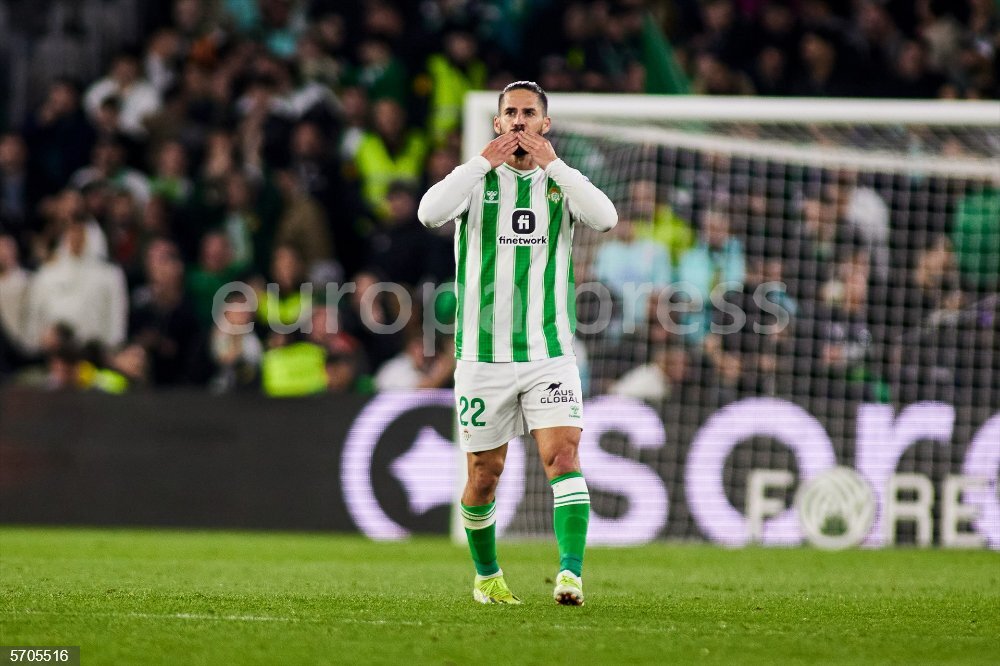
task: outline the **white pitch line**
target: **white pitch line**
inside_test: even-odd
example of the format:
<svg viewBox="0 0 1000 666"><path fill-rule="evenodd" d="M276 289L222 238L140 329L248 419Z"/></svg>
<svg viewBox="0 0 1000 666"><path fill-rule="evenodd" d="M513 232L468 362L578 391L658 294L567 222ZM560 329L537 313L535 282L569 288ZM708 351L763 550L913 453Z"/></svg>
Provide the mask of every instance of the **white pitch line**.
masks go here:
<svg viewBox="0 0 1000 666"><path fill-rule="evenodd" d="M428 623L421 621L345 618L295 617L250 615L218 615L199 613L183 613L161 614L134 612L115 613L111 612L74 612L25 609L12 611L0 611L0 616L41 615L64 617L89 617L128 618L162 620L243 622L282 622L293 623L298 622L332 624L353 624L375 626L414 626L443 627L460 623ZM660 634L677 630L674 626L662 627L645 627L596 624L557 624L546 624L546 629L567 630L597 630L629 632L639 634ZM471 619L467 624L479 625Z"/></svg>
<svg viewBox="0 0 1000 666"><path fill-rule="evenodd" d="M162 620L220 621L235 622L287 622L338 623L355 624L423 626L425 622L417 621L345 618L290 617L253 615L219 615L200 613L184 613L162 614L134 612L115 613L111 612L82 612L48 611L27 609L19 611L0 611L0 615L5 616L30 615L45 615L67 617L91 617L132 618Z"/></svg>

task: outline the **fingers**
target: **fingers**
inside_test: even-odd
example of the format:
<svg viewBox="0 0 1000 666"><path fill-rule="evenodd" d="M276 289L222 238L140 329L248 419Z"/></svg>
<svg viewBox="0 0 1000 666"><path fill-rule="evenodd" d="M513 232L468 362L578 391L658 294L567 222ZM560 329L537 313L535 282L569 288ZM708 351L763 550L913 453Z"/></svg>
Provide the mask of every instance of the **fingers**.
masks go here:
<svg viewBox="0 0 1000 666"><path fill-rule="evenodd" d="M544 168L557 157L551 144L545 137L538 133L525 131L519 136L519 144L528 154L532 156L537 164Z"/></svg>
<svg viewBox="0 0 1000 666"><path fill-rule="evenodd" d="M519 134L519 144L528 151L541 149L548 143L546 139L539 134L526 131Z"/></svg>
<svg viewBox="0 0 1000 666"><path fill-rule="evenodd" d="M508 133L500 136L496 141L499 147L512 147L516 145L518 141L518 137L517 133Z"/></svg>
<svg viewBox="0 0 1000 666"><path fill-rule="evenodd" d="M516 146L518 142L518 137L513 133L509 134L505 134L498 137L490 143L495 150L507 153L511 152Z"/></svg>
<svg viewBox="0 0 1000 666"><path fill-rule="evenodd" d="M482 155L490 161L491 165L495 167L507 159L514 151L518 144L518 138L517 133L510 132L500 135L491 141L484 150Z"/></svg>

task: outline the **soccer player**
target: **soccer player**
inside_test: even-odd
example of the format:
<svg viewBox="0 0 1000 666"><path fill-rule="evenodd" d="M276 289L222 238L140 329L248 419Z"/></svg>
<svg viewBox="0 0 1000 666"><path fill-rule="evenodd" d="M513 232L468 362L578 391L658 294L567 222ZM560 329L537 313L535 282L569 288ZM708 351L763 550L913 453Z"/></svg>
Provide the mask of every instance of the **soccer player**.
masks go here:
<svg viewBox="0 0 1000 666"><path fill-rule="evenodd" d="M554 529L560 553L560 567L553 595L559 604L583 605L582 568L590 506L588 489L580 470L578 450L583 420L581 385L572 345L575 328L575 287L572 254L573 225L578 221L604 233L618 223L614 204L582 174L559 159L545 135L551 127L545 92L535 82L519 81L509 84L499 96L498 113L492 122L497 136L481 153L425 192L417 216L427 227L437 227L455 218L456 292L457 298L455 396L461 446L467 454L468 479L461 499L462 516L476 572L473 595L479 603L521 604L507 585L497 561L495 530L495 491L503 469L509 440L523 434L523 420L538 443L539 454L554 495Z"/></svg>

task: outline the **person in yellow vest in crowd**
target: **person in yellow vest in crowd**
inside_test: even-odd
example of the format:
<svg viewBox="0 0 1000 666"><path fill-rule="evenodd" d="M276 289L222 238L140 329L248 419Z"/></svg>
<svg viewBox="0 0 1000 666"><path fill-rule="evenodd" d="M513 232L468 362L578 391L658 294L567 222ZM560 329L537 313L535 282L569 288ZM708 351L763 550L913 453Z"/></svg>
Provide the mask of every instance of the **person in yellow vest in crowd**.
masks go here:
<svg viewBox="0 0 1000 666"><path fill-rule="evenodd" d="M637 227L637 237L657 241L668 251L672 264L676 267L679 263L681 256L695 245L697 238L690 223L677 215L669 204L658 202L657 186L654 180L647 179L635 180L630 186L629 198L638 219L652 224L642 224Z"/></svg>
<svg viewBox="0 0 1000 666"><path fill-rule="evenodd" d="M301 328L312 319L312 294L303 288L306 283L304 262L296 247L285 243L276 247L272 256L271 273L272 285L258 290L257 320L269 331L267 349L263 354L261 362L261 382L264 394L273 397L288 397L305 396L323 392L327 389L326 351L323 346L309 342Z"/></svg>
<svg viewBox="0 0 1000 666"><path fill-rule="evenodd" d="M275 247L272 257L270 276L272 280L270 287L259 284L257 291L258 302L257 311L257 320L268 329L275 326L286 326L307 321L311 318L311 294L304 294L302 288L307 282L304 262L297 248L289 244L282 244Z"/></svg>
<svg viewBox="0 0 1000 666"><path fill-rule="evenodd" d="M449 135L459 129L464 99L467 92L484 88L487 80L487 67L478 57L476 41L472 34L462 28L454 28L444 35L443 52L433 54L428 58L426 76L418 78L415 84L418 94L424 92L421 88L426 86L429 97L429 127L433 143L438 146L445 144Z"/></svg>
<svg viewBox="0 0 1000 666"><path fill-rule="evenodd" d="M415 186L419 183L428 149L426 138L418 131L407 127L405 111L399 103L390 99L379 99L373 106L373 130L366 132L361 140L355 155L355 162L361 182L363 199L379 218L383 218L389 213L386 198L389 184L399 179Z"/></svg>
<svg viewBox="0 0 1000 666"><path fill-rule="evenodd" d="M328 385L327 362L327 351L321 346L307 340L303 333L293 333L287 334L273 333L269 339L268 348L263 354L262 365L262 387L265 394L270 397L302 397L326 392Z"/></svg>

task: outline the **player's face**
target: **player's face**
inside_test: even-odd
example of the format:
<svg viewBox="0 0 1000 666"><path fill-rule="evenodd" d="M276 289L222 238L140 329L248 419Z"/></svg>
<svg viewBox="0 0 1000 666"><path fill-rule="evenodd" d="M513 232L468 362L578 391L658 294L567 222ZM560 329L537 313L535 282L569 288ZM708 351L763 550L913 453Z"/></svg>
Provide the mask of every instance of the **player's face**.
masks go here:
<svg viewBox="0 0 1000 666"><path fill-rule="evenodd" d="M506 94L500 108L500 112L494 121L494 129L497 134L502 134L512 131L527 130L542 134L547 133L550 126L550 120L544 113L539 96L530 90L522 89L515 89Z"/></svg>

